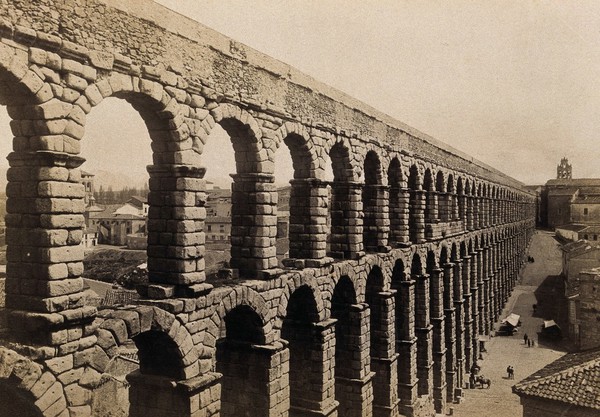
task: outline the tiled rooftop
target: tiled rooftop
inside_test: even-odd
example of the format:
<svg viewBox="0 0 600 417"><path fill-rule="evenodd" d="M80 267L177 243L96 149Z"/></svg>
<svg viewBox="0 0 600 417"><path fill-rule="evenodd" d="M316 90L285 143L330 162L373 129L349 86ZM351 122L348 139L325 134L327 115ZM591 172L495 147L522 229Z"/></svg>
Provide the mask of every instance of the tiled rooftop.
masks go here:
<svg viewBox="0 0 600 417"><path fill-rule="evenodd" d="M519 395L548 399L583 407L600 410L600 348L588 351L568 354L553 362L513 386L513 392Z"/></svg>

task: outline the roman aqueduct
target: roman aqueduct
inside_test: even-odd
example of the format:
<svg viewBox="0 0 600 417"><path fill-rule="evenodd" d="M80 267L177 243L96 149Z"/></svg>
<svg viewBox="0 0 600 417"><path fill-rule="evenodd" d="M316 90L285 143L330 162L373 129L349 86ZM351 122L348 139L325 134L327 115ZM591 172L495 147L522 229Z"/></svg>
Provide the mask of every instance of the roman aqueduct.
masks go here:
<svg viewBox="0 0 600 417"><path fill-rule="evenodd" d="M515 284L535 222L535 198L515 180L281 63L147 0L0 1L0 103L7 107L14 136L8 171L6 313L8 327L0 346L0 393L11 400L5 415L60 417L108 415L104 409L122 400L104 389L115 375L111 368L126 346L135 346L139 367L128 372L125 392L129 416L430 416L460 395L466 373L479 355L479 336L488 334ZM89 305L81 276L83 269L82 230L84 209L80 149L87 115L109 96L125 100L143 117L152 141L147 252L150 281L136 305L100 309ZM239 277L218 283L205 279L205 191L203 149L212 145L206 138L217 123L229 133L236 162L232 199L231 266ZM281 269L275 256L277 200L273 174L275 151L284 145L291 151L294 172L290 202L289 257ZM333 168L334 181L324 181L327 164Z"/></svg>

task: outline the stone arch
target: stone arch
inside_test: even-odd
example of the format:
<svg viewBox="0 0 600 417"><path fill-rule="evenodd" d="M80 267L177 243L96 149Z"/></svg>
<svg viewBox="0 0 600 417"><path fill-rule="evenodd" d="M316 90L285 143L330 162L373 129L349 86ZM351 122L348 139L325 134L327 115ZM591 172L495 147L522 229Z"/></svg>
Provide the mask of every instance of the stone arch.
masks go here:
<svg viewBox="0 0 600 417"><path fill-rule="evenodd" d="M330 279L322 290L325 296L324 301L327 310L331 313L331 304L334 292L342 277L348 280L352 285L352 290L355 295L356 300L354 302L358 301L358 295L364 293L364 287L365 283L349 263L345 262L346 263L338 263L334 264L332 272L330 274Z"/></svg>
<svg viewBox="0 0 600 417"><path fill-rule="evenodd" d="M275 148L278 149L283 143L287 146L291 155L294 172L294 179L319 178L318 172L319 168L316 155L312 143L310 132L304 125L296 122L286 122L275 132Z"/></svg>
<svg viewBox="0 0 600 417"><path fill-rule="evenodd" d="M409 169L408 182L408 186L410 198L409 203L409 214L408 218L409 238L410 242L415 243L419 243L423 240L424 224L424 219L422 195L422 177L418 167L414 162Z"/></svg>
<svg viewBox="0 0 600 417"><path fill-rule="evenodd" d="M33 361L6 347L0 347L0 395L10 395L10 402L3 401L2 406L7 414L0 413L4 416L9 416L8 412L14 411L14 416L33 417L53 417L65 412L67 408L67 403L62 383L55 377L53 373Z"/></svg>
<svg viewBox="0 0 600 417"><path fill-rule="evenodd" d="M316 280L313 276L299 272L299 273L290 274L287 279L281 295L278 300L277 318L275 318L274 327L276 329L281 329L282 321L286 316L288 305L291 297L296 291L302 287L307 287L312 294L318 314L318 321L322 321L326 319L326 310L321 291Z"/></svg>
<svg viewBox="0 0 600 417"><path fill-rule="evenodd" d="M210 349L214 349L216 340L226 335L226 329L225 316L236 307L242 306L246 306L260 318L261 322L261 326L259 338L261 344L268 344L274 341L275 336L272 330L273 323L271 310L261 294L246 286L243 286L232 289L223 296L211 317L204 341L204 345Z"/></svg>
<svg viewBox="0 0 600 417"><path fill-rule="evenodd" d="M360 379L363 372L362 361L360 357L362 350L362 343L357 343L357 339L362 333L362 313L366 308L364 304L357 304L357 295L354 284L348 275L343 275L337 281L331 297L331 317L337 320L335 324L335 397L339 404L338 411L340 415L351 415L351 411L362 393L352 391L352 379Z"/></svg>
<svg viewBox="0 0 600 417"><path fill-rule="evenodd" d="M364 159L364 183L361 197L363 209L363 246L366 251L375 252L381 249L387 242L389 228L385 223L387 213L384 209L383 205L384 201L383 174L379 155L374 150L369 150Z"/></svg>
<svg viewBox="0 0 600 417"><path fill-rule="evenodd" d="M262 139L262 132L256 119L249 113L245 110L232 104L226 103L222 103L217 107L212 109L210 113L215 123L220 124L230 137L236 157L236 174L258 173L273 174L274 164L269 160L267 150L263 148Z"/></svg>
<svg viewBox="0 0 600 417"><path fill-rule="evenodd" d="M365 276L367 277L374 268L379 268L382 274L383 278L383 284L382 291L387 291L390 287L391 277L389 273L389 267L387 263L381 257L377 256L371 256L366 259ZM361 291L359 294L359 299L362 299L363 294ZM361 286L362 289L366 287ZM366 277L365 280L366 283Z"/></svg>
<svg viewBox="0 0 600 417"><path fill-rule="evenodd" d="M334 182L338 182L357 181L358 177L356 174L356 170L352 162L352 148L348 142L345 139L338 136L334 143L327 143L331 145L327 150L333 170Z"/></svg>
<svg viewBox="0 0 600 417"><path fill-rule="evenodd" d="M388 207L390 227L390 232L389 237L391 242L406 242L408 239L408 219L405 210L408 206L406 192L403 190L406 184L403 175L401 162L399 157L395 156L390 161L387 171L387 181L389 188L389 207Z"/></svg>
<svg viewBox="0 0 600 417"><path fill-rule="evenodd" d="M125 345L129 341L133 341L138 349L138 356L140 360L140 369L143 374L162 375L177 379L182 379L192 377L198 374L199 370L197 362L199 355L191 336L185 325L178 320L174 315L158 307L144 306L135 306L104 312L96 332L96 336L100 342L98 345L110 359L118 355L118 347Z"/></svg>

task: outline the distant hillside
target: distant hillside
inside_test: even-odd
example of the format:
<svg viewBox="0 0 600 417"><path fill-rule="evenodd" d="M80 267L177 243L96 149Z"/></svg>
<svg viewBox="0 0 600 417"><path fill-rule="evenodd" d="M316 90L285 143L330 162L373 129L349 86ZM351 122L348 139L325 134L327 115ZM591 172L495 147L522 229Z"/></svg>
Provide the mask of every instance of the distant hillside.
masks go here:
<svg viewBox="0 0 600 417"><path fill-rule="evenodd" d="M141 176L136 176L121 172L114 172L103 170L86 170L84 166L81 166L83 170L95 175L94 180L94 185L97 190L101 186L106 189L110 187L116 191L127 187L132 188L144 188L144 185L148 183L149 175ZM0 192L5 193L7 182L6 176L7 168L0 168Z"/></svg>
<svg viewBox="0 0 600 417"><path fill-rule="evenodd" d="M87 172L94 174L94 187L97 191L101 186L105 189L112 188L114 191L126 188L143 188L148 182L149 177L147 175L143 177L139 176L133 176L120 172L113 172L102 170L96 170Z"/></svg>

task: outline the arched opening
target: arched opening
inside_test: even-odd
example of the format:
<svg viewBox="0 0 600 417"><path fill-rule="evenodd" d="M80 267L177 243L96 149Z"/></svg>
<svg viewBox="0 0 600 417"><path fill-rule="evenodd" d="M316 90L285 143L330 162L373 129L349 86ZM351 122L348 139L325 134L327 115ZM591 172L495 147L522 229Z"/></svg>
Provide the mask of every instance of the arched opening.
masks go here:
<svg viewBox="0 0 600 417"><path fill-rule="evenodd" d="M327 354L315 325L319 320L318 310L312 289L305 284L295 290L290 297L281 332L281 337L289 342L290 361L289 367L290 405L290 417L302 416L303 410L309 409L318 410L321 404L324 384L322 366Z"/></svg>
<svg viewBox="0 0 600 417"><path fill-rule="evenodd" d="M443 271L438 265L435 254L430 250L427 255L426 266L426 270L429 277L429 302L430 320L432 328L432 339L431 337L433 367L432 368L433 395L435 408L437 413L442 413L446 402L446 393L443 387L445 383L444 330L443 289Z"/></svg>
<svg viewBox="0 0 600 417"><path fill-rule="evenodd" d="M387 364L389 363L390 349L395 352L395 340L390 338L390 334L393 334L393 329L394 323L389 319L394 317L389 310L388 297L382 292L384 287L384 278L381 269L377 266L373 266L367 278L365 299L370 309L370 360L371 370L375 372L375 376L373 380L374 407L387 407L391 406L390 402L391 396L390 390L394 390L394 387L390 387L390 381L389 374L391 370Z"/></svg>
<svg viewBox="0 0 600 417"><path fill-rule="evenodd" d="M362 240L354 239L351 235L360 234L362 239L362 229L359 226L358 222L362 214L360 211L352 210L350 202L359 196L355 194L358 190L350 182L352 179L352 172L350 162L349 151L343 144L338 142L331 149L329 153L333 174L333 181L330 188L330 232L328 238L329 252L329 256L338 259L348 259L353 257L362 247Z"/></svg>
<svg viewBox="0 0 600 417"><path fill-rule="evenodd" d="M458 217L457 194L456 196L454 178L452 174L448 175L447 187L448 209L448 221L455 221Z"/></svg>
<svg viewBox="0 0 600 417"><path fill-rule="evenodd" d="M409 228L409 238L412 243L418 243L421 237L423 222L423 210L420 191L421 190L418 170L416 166L413 164L410 168L408 182L408 187L410 195L409 208L409 220L408 224Z"/></svg>
<svg viewBox="0 0 600 417"><path fill-rule="evenodd" d="M425 194L425 238L432 239L435 235L435 225L438 221L438 197L434 189L433 178L431 174L431 170L428 168L423 176L423 191Z"/></svg>
<svg viewBox="0 0 600 417"><path fill-rule="evenodd" d="M230 175L236 173L236 162L235 153L231 148L231 140L227 132L219 124L215 124L210 133L202 152L202 163L206 169L206 173L204 177L206 181L206 215L204 227L205 239L205 271L207 279L213 282L220 276L224 278L230 277L224 271L230 268L231 254L232 213L233 197L231 189L233 179Z"/></svg>
<svg viewBox="0 0 600 417"><path fill-rule="evenodd" d="M462 222L461 226L460 231L464 231L466 220L466 200L463 182L463 180L460 176L457 180L457 188L458 216L458 220Z"/></svg>
<svg viewBox="0 0 600 417"><path fill-rule="evenodd" d="M390 241L395 242L405 243L407 239L408 223L407 213L408 205L403 190L401 165L398 158L393 158L389 166L388 171L389 201Z"/></svg>
<svg viewBox="0 0 600 417"><path fill-rule="evenodd" d="M273 171L273 162L268 160L266 152L259 152L259 140L249 124L245 124L233 116L225 115L218 122L222 130L214 126L204 147L202 158L203 163L206 167L206 179L225 185L213 193L209 193L207 204L207 222L205 222L205 233L209 236L215 235L214 248L221 252L215 263L217 272L221 278L231 278L237 273L243 276L253 277L259 272L277 267L276 247L277 203L277 188ZM225 149L232 149L224 142L229 142L232 147L236 170L231 171L231 158L224 159L230 163L226 165L221 163ZM229 176L234 180L230 183L231 193L226 189L226 170L229 170ZM219 215L218 208L229 209L230 217ZM210 203L211 194L214 194L215 205ZM231 109L224 107L221 112L226 113ZM226 250L230 244L230 258Z"/></svg>
<svg viewBox="0 0 600 417"><path fill-rule="evenodd" d="M441 222L449 222L448 202L448 198L445 187L445 179L443 174L441 171L437 171L435 187L438 194L438 216Z"/></svg>
<svg viewBox="0 0 600 417"><path fill-rule="evenodd" d="M277 255L280 262L287 257L294 259L320 259L326 256L326 249L323 245L326 240L327 198L327 189L322 182L315 178L314 164L306 142L308 139L296 134L290 134L283 141L287 150L278 150L275 156L275 175L277 184L289 181L287 186L278 186L277 229ZM289 252L285 255L286 245Z"/></svg>
<svg viewBox="0 0 600 417"><path fill-rule="evenodd" d="M221 416L228 417L266 415L270 404L268 385L271 356L257 345L265 343L261 317L249 305L240 305L229 311L223 320L225 326L221 330L221 338L217 340L216 351L216 371L222 374L221 383Z"/></svg>
<svg viewBox="0 0 600 417"><path fill-rule="evenodd" d="M410 315L412 314L411 298L415 296L412 293L410 283L406 278L405 273L405 266L402 260L398 259L395 263L392 273L391 284L391 288L396 290L395 309L395 320L396 350L398 354L398 380L399 394L402 404L407 405L412 404L413 398L412 392L413 380L411 362L411 345L414 334L414 329L411 325Z"/></svg>
<svg viewBox="0 0 600 417"><path fill-rule="evenodd" d="M415 331L417 342L416 357L418 385L417 393L419 396L428 395L430 391L429 387L430 381L429 375L431 356L431 346L429 338L430 326L430 313L428 300L429 294L429 286L428 277L423 274L423 269L420 255L414 254L411 264L411 277L415 284L415 306L413 312Z"/></svg>
<svg viewBox="0 0 600 417"><path fill-rule="evenodd" d="M137 356L139 360L139 369L127 375L127 379L130 384L129 389L130 415L143 415L151 417L166 415L172 413L180 413L185 416L185 395L173 388L176 381L185 379L184 364L181 358L181 353L176 343L168 334L163 331L152 329L136 335L133 340L137 349ZM153 401L157 394L157 386L161 387L160 393L162 401ZM104 411L107 405L96 405ZM122 398L117 392L117 398Z"/></svg>
<svg viewBox="0 0 600 417"><path fill-rule="evenodd" d="M133 340L138 350L138 355L140 367L140 372L144 374L163 376L176 380L184 378L182 371L183 365L177 345L165 332L156 330L149 330L134 337Z"/></svg>
<svg viewBox="0 0 600 417"><path fill-rule="evenodd" d="M362 192L362 199L364 215L363 226L363 240L365 250L373 252L378 250L384 242L383 220L385 219L383 208L384 195L383 195L381 166L379 158L374 151L369 151L366 156L364 163L364 184Z"/></svg>
<svg viewBox="0 0 600 417"><path fill-rule="evenodd" d="M164 255L148 260L149 215L150 211L148 166L154 162L149 129L158 128L156 121L146 124L143 115L157 110L150 100L132 94L118 97L108 97L91 110L86 120L86 130L81 143L81 155L86 161L81 167L81 181L84 186L84 221L81 244L84 249L84 270L82 275L90 287L98 293L99 304L108 305L115 299L137 299L136 285L148 283L148 265L158 265ZM118 284L118 288L105 287L95 281L102 281L113 285Z"/></svg>
<svg viewBox="0 0 600 417"><path fill-rule="evenodd" d="M360 380L363 375L362 351L365 346L361 342L361 314L364 310L362 306L356 305L356 294L352 282L348 276L342 276L335 287L333 292L331 304L331 316L337 320L335 327L335 397L339 404L338 411L339 415L349 416L360 415L361 408L357 408L361 403L361 393L353 390L353 380ZM367 340L365 344L368 350L369 343Z"/></svg>

